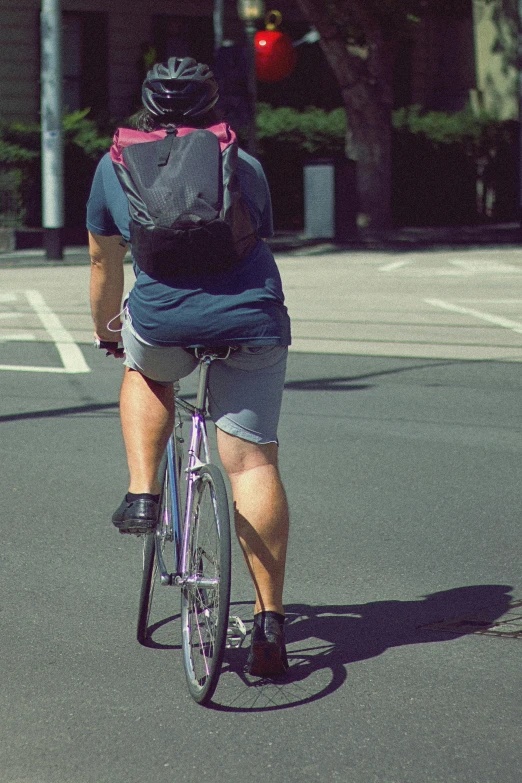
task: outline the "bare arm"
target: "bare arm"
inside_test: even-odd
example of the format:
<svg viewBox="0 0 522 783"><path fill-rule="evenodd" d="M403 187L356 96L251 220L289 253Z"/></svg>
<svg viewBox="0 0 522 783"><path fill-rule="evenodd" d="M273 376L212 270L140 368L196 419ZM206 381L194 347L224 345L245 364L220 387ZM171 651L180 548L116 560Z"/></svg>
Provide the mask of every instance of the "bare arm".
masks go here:
<svg viewBox="0 0 522 783"><path fill-rule="evenodd" d="M90 300L95 333L95 337L105 341L117 341L120 336L119 331L109 331L107 324L119 314L122 302L124 281L123 262L128 246L122 244L122 236L102 236L89 233L89 249L91 260ZM111 329L118 330L120 324L117 318L111 325Z"/></svg>

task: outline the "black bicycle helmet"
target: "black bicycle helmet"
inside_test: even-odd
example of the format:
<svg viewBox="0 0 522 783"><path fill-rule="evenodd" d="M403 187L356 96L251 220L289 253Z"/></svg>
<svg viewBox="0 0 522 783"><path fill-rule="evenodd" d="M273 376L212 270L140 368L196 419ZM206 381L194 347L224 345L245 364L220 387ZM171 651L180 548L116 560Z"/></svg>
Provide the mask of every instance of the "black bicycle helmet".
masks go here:
<svg viewBox="0 0 522 783"><path fill-rule="evenodd" d="M157 63L147 74L142 87L142 99L144 107L153 115L159 117L170 115L186 118L200 116L209 111L218 101L218 85L211 71L208 66L188 57L182 58L171 57L167 63Z"/></svg>

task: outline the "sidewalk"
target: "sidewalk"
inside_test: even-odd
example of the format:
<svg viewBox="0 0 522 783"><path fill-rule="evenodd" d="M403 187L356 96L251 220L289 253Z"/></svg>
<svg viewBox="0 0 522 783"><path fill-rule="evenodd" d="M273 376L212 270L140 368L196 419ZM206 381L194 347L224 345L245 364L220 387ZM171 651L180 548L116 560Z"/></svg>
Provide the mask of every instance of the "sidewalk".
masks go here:
<svg viewBox="0 0 522 783"><path fill-rule="evenodd" d="M324 353L437 359L522 361L522 320L520 315L522 298L522 249L520 245L458 245L452 247L403 245L400 250L340 247L328 242L297 246L293 244L276 254L292 324L293 339L292 350L314 354ZM92 343L92 323L89 304L89 259L86 246L67 248L64 261L46 262L43 251L34 251L0 257L2 316L1 342L15 341L17 336L35 341L53 341L45 326L49 313L68 334L67 339L82 344ZM132 264L125 263L125 291L130 290L135 282ZM36 296L42 305L35 310L32 304Z"/></svg>
<svg viewBox="0 0 522 783"><path fill-rule="evenodd" d="M308 239L298 232L279 232L267 242L275 254L302 255L311 255L333 253L351 253L358 251L407 252L418 250L441 250L461 247L484 247L505 246L518 247L522 245L522 230L518 223L509 224L450 227L408 227L380 233L365 232L350 242L340 244L328 239ZM47 261L44 249L23 249L0 253L0 268L38 266L70 265L89 264L87 246L66 246L63 261Z"/></svg>

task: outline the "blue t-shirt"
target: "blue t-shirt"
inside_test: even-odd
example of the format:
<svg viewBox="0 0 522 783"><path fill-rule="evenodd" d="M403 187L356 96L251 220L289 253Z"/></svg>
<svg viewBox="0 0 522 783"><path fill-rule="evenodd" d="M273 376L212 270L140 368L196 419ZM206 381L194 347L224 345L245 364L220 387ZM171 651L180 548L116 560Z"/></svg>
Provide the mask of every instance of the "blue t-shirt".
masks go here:
<svg viewBox="0 0 522 783"><path fill-rule="evenodd" d="M129 297L128 305L133 327L140 336L155 345L181 346L241 344L258 345L289 345L291 341L289 317L285 306L280 275L269 247L261 239L246 259L217 277L209 279L193 276L177 277L174 285L161 282L149 276L135 266L136 280ZM122 235L128 242L130 236L128 202L113 167L110 157L107 153L101 160L96 170L87 207L87 229L93 233L104 236ZM242 195L259 235L267 238L273 234L272 213L269 189L262 167L257 160L239 149L238 174Z"/></svg>

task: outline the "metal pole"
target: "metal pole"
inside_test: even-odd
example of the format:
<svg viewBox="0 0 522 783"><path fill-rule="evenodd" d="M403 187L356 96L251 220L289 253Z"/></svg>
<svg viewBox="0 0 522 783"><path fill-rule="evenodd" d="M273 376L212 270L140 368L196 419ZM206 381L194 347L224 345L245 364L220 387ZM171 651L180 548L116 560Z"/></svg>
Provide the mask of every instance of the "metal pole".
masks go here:
<svg viewBox="0 0 522 783"><path fill-rule="evenodd" d="M248 75L247 73L248 85L249 121L248 126L248 151L252 156L256 156L257 149L256 138L256 114L257 92L257 83L255 59L255 50L254 37L256 30L255 25L251 22L246 22L245 29L247 40L248 62Z"/></svg>
<svg viewBox="0 0 522 783"><path fill-rule="evenodd" d="M48 260L61 260L63 256L62 231L64 220L63 187L63 143L62 120L62 45L60 0L42 0L41 13L41 146L42 168L42 223L44 230L44 246Z"/></svg>
<svg viewBox="0 0 522 783"><path fill-rule="evenodd" d="M214 0L213 24L214 26L214 50L216 54L222 46L224 35L224 20L223 22L224 14L224 0Z"/></svg>
<svg viewBox="0 0 522 783"><path fill-rule="evenodd" d="M518 45L518 58L519 80L518 86L519 90L519 157L519 210L520 226L522 230L522 0L518 0L518 22L517 27L518 37L517 41Z"/></svg>

